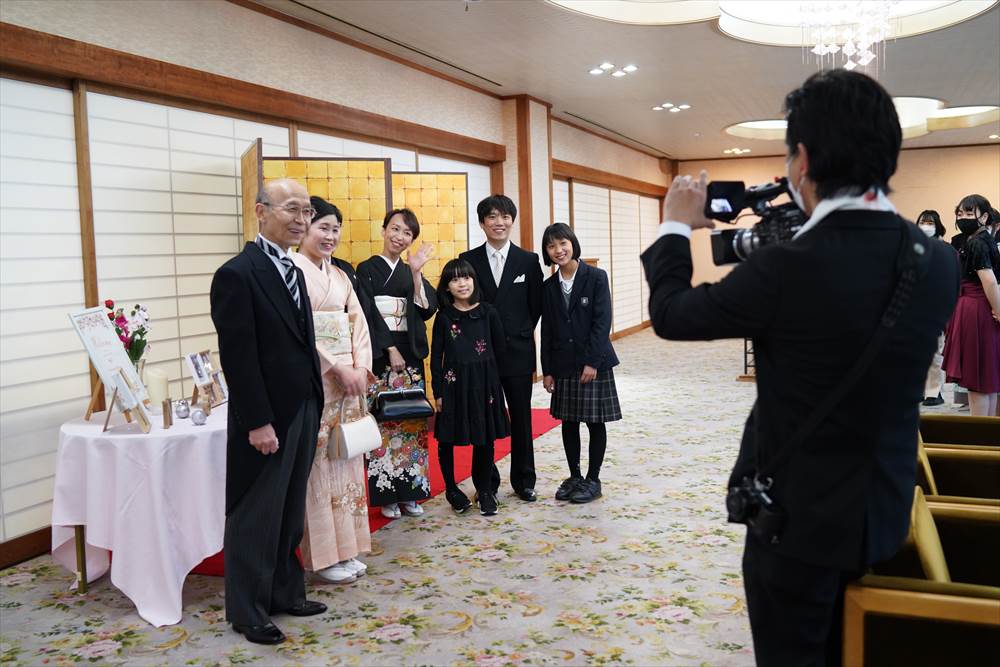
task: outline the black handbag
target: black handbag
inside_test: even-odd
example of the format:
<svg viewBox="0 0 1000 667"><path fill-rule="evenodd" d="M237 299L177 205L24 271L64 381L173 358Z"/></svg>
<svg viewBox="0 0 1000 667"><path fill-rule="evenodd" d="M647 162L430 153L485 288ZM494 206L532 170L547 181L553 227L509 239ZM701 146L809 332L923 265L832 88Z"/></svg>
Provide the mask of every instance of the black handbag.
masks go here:
<svg viewBox="0 0 1000 667"><path fill-rule="evenodd" d="M410 388L388 389L378 391L375 396L373 408L371 412L378 422L386 422L428 418L434 414L434 410L423 389L418 387L408 387ZM410 375L409 368L406 374Z"/></svg>

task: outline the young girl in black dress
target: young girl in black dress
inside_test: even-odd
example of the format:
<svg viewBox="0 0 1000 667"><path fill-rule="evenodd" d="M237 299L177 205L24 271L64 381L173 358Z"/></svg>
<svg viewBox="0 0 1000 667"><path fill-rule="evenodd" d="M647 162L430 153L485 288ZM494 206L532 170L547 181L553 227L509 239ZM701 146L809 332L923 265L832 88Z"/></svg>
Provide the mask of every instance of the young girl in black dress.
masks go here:
<svg viewBox="0 0 1000 667"><path fill-rule="evenodd" d="M456 513L465 513L471 503L455 482L453 447L457 445L471 445L473 449L472 475L481 514L488 517L497 513L497 501L491 478L494 459L494 440L509 436L509 422L504 407L504 397L494 355L503 350L505 340L499 315L489 303L481 303L475 270L466 260L456 259L445 264L437 291L440 308L433 329L430 368L437 413L434 431L438 444L438 456L446 487L446 497Z"/></svg>
<svg viewBox="0 0 1000 667"><path fill-rule="evenodd" d="M580 503L590 502L602 496L600 473L607 442L606 422L620 420L622 416L613 371L619 361L609 339L612 317L611 297L607 273L580 261L581 249L576 235L568 225L556 223L545 229L542 240L543 258L546 265L556 265L559 269L543 283L543 311L541 321L541 359L544 388L552 395L550 415L562 421L562 434L570 475L560 486L555 495L556 499ZM580 466L580 422L586 423L590 435L587 477L582 476Z"/></svg>

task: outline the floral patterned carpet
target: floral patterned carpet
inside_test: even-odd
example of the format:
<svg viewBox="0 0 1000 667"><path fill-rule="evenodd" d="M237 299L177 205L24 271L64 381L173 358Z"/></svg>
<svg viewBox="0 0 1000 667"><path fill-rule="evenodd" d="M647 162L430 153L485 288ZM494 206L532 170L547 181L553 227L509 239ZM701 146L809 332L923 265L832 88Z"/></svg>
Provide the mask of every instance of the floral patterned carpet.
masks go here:
<svg viewBox="0 0 1000 667"><path fill-rule="evenodd" d="M742 369L742 342L668 343L645 331L615 342L623 365L615 371L625 420L609 425L609 448L602 475L604 498L582 507L557 502L551 496L567 472L558 428L535 440L540 500L532 505L505 495L498 517L454 516L442 495L426 503L424 517L401 519L375 533L376 552L365 558L370 573L352 586L341 587L310 580L310 596L330 605L327 614L311 618L275 617L290 640L277 648L248 644L224 620L222 579L193 575L186 581L182 624L156 629L138 618L129 600L103 578L82 598L68 591L71 576L45 555L0 573L0 662L14 664L228 665L232 664L421 665L751 665L753 658L740 574L743 528L725 522L723 489L755 391L753 384L734 381ZM535 407L547 405L540 383L535 388Z"/></svg>

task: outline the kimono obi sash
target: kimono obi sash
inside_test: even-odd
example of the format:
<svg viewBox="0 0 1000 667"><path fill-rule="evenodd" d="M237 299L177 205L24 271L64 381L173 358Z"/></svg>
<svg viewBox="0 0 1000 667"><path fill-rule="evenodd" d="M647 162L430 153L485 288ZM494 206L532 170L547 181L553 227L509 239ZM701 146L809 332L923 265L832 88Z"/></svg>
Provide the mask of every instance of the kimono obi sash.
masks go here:
<svg viewBox="0 0 1000 667"><path fill-rule="evenodd" d="M407 299L405 298L381 295L375 297L375 304L381 316L385 322L389 330L393 332L405 332L408 330L407 321Z"/></svg>
<svg viewBox="0 0 1000 667"><path fill-rule="evenodd" d="M318 348L331 355L352 354L352 330L349 313L342 311L313 311L316 344Z"/></svg>

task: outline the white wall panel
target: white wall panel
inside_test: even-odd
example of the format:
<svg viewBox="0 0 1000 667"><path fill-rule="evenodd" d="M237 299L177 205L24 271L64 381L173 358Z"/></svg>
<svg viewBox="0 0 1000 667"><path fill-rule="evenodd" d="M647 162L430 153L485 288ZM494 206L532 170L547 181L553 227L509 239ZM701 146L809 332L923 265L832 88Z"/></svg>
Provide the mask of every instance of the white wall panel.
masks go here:
<svg viewBox="0 0 1000 667"><path fill-rule="evenodd" d="M660 221L660 209L661 205L658 199L647 197L640 197L640 234L641 252L645 251L657 238ZM642 321L650 321L648 308L649 292L645 274L641 272L641 284Z"/></svg>
<svg viewBox="0 0 1000 667"><path fill-rule="evenodd" d="M553 223L559 223L570 224L569 182L564 180L553 180Z"/></svg>
<svg viewBox="0 0 1000 667"><path fill-rule="evenodd" d="M611 205L612 259L611 281L614 309L613 330L617 332L639 324L641 320L641 296L640 279L641 269L639 261L640 239L639 195L612 190L610 194Z"/></svg>
<svg viewBox="0 0 1000 667"><path fill-rule="evenodd" d="M606 188L577 183L573 184L573 207L575 231L581 245L583 258L597 258L599 267L610 273L611 269L610 201L610 190Z"/></svg>
<svg viewBox="0 0 1000 667"><path fill-rule="evenodd" d="M299 130L298 135L298 145L300 157L343 157L366 158L391 158L391 168L395 171L414 171L417 167L417 160L415 151L367 142Z"/></svg>
<svg viewBox="0 0 1000 667"><path fill-rule="evenodd" d="M70 91L0 78L0 312L0 499L0 540L8 540L49 524L50 500L59 425L66 419L80 415L90 392L87 360L65 314L83 309L82 265L75 155L72 97Z"/></svg>

